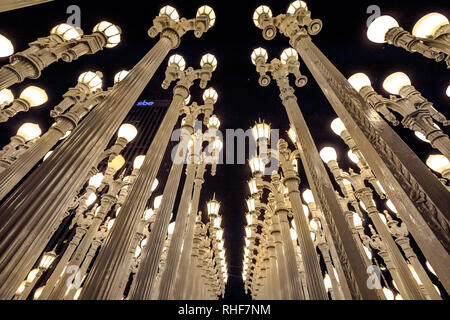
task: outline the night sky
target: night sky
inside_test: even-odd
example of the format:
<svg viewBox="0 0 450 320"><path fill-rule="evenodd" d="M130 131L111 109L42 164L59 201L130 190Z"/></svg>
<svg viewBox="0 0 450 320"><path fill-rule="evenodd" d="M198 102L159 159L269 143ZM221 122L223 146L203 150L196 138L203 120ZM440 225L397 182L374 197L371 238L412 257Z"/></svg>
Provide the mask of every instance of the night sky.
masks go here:
<svg viewBox="0 0 450 320"><path fill-rule="evenodd" d="M202 55L209 52L218 58L218 66L209 85L214 87L220 93L215 112L222 122L221 129L247 129L260 117L284 134L289 127L275 82L264 88L258 85L258 75L250 60L250 54L254 48L261 46L268 50L270 60L280 55L283 50L289 46L288 39L281 35L270 41L264 40L260 29L255 27L251 18L255 8L261 4L268 4L275 15L286 11L290 1L74 1L58 0L54 2L0 14L0 33L11 39L17 52L24 50L28 43L39 37L48 35L51 28L67 20L66 8L74 3L81 7L81 26L85 34L90 34L94 25L103 20L119 25L123 32L121 44L115 48L102 51L92 56L85 56L69 64L60 62L47 68L40 79L26 81L11 88L17 96L28 85L40 86L48 90L49 103L25 113L21 113L6 124L1 124L0 145L5 145L23 122L38 122L44 132L50 124L49 109L60 101L63 93L75 84L79 74L89 70L100 70L104 75L104 88L113 84L113 76L122 69L130 69L158 40L147 37L147 31L161 7L168 4L174 6L183 17L192 18L201 5L208 4L215 10L217 17L215 26L197 40L191 32L185 35L180 46L171 53L178 53L184 56L188 66L198 67ZM312 40L347 78L357 72L364 72L370 77L374 88L381 94L388 96L381 86L386 76L401 70L409 75L414 86L440 110L450 120L449 99L444 92L450 83L445 63L437 63L418 54L412 54L396 47L371 43L366 36L367 6L375 4L381 8L381 13L393 16L405 30L411 30L416 21L429 12L439 12L449 17L448 1L410 1L406 2L382 1L312 1L307 2L313 17L323 20L323 30ZM246 205L245 200L248 194L246 181L250 178L251 173L247 164L218 166L216 177L207 177L199 209L206 213L206 201L212 197L213 191L222 205L221 210L230 276L225 298L236 299L245 298L241 276ZM330 129L330 124L336 115L305 66L301 61L301 72L310 78L307 86L295 89L299 104L319 149L330 145L337 149L341 167L346 170L350 164L346 157L347 147ZM142 95L141 100L171 99L173 91L161 89L166 62L164 62ZM397 127L397 132L424 161L430 153L436 153L430 146L418 140L411 131ZM202 91L196 84L191 91L194 101L201 102ZM302 175L301 190L308 188L306 178ZM0 58L0 65L7 63L7 58Z"/></svg>

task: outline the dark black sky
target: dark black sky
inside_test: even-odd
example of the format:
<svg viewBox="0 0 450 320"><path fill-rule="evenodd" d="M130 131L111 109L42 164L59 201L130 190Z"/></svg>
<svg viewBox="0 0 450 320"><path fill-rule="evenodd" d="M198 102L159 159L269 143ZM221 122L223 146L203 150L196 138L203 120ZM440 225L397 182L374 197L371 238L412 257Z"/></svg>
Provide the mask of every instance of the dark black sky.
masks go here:
<svg viewBox="0 0 450 320"><path fill-rule="evenodd" d="M207 52L213 53L218 59L218 66L209 85L216 88L220 97L215 109L222 122L222 128L241 128L245 130L261 117L283 132L288 128L288 121L278 96L278 91L275 84L265 88L260 87L257 82L258 76L250 60L250 54L255 47L262 46L268 50L270 59L279 56L283 49L289 46L288 39L280 35L271 41L264 40L259 29L255 27L251 19L254 9L261 4L268 4L275 15L286 11L290 1L94 1L56 0L56 2L0 14L0 33L12 39L17 52L25 49L28 43L40 36L46 36L52 27L67 20L66 8L73 3L81 7L81 27L87 35L100 20L107 20L120 26L123 31L123 41L118 47L100 52L93 56L86 56L70 64L59 63L45 70L41 79L27 82L11 87L17 96L22 89L31 84L47 88L50 102L42 107L19 115L1 127L1 145L5 145L21 124L27 121L39 122L44 130L50 125L49 108L59 102L63 93L70 87L74 85L79 74L88 70L98 70L103 72L105 85L112 85L114 74L119 70L131 68L157 41L147 36L147 31L162 6L169 4L177 8L181 16L189 18L194 16L198 7L206 3L214 8L217 16L216 25L199 40L190 33L185 36L180 47L174 51L184 56L188 65L197 66L202 55ZM445 65L388 45L373 44L366 39L367 7L372 4L380 6L382 14L393 15L406 30L411 30L415 22L426 13L438 11L449 17L448 1L375 1L309 1L308 6L312 12L312 17L322 19L324 25L321 33L314 37L314 42L346 77L358 72L368 73L375 90L386 95L381 86L384 78L393 72L402 71L409 75L415 87L449 118L448 99L444 91L450 83ZM240 279L246 205L244 200L248 193L246 184L251 172L246 165L219 166L216 177L207 179L199 210L206 212L205 201L211 198L213 191L222 203L221 212L224 218L225 245L228 250L228 263L230 274L227 298L236 299L243 298L243 287ZM346 158L347 147L331 132L329 125L336 115L302 63L301 70L310 80L307 86L296 91L300 106L310 127L319 149L330 144L337 148L344 167L348 165ZM142 95L142 99L171 99L171 90L163 91L160 85L164 76L165 62ZM431 147L417 140L410 131L398 129L399 133L423 159L432 151ZM194 86L192 92L193 98L200 102L201 90ZM302 189L307 188L307 183L303 177ZM0 59L0 65L6 63L7 59Z"/></svg>

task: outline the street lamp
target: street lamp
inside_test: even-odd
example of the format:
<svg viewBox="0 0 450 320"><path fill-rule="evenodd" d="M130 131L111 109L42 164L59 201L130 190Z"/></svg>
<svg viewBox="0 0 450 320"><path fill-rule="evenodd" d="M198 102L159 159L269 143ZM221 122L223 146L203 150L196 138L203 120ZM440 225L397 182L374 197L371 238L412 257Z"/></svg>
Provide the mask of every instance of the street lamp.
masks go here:
<svg viewBox="0 0 450 320"><path fill-rule="evenodd" d="M28 141L32 140L41 135L41 130L38 124L30 123L24 123L19 129L17 133L18 136L23 137L25 141Z"/></svg>
<svg viewBox="0 0 450 320"><path fill-rule="evenodd" d="M80 40L83 34L83 32L81 29L65 23L62 23L58 25L51 29L50 34L58 35L59 36L64 40L68 41L73 40Z"/></svg>
<svg viewBox="0 0 450 320"><path fill-rule="evenodd" d="M405 73L401 72L396 72L387 77L383 83L383 88L388 92L395 95L399 95L402 88L406 87L407 86L411 86L411 82L409 78Z"/></svg>
<svg viewBox="0 0 450 320"><path fill-rule="evenodd" d="M30 86L25 89L21 93L19 98L15 99L10 106L0 111L0 122L5 122L20 112L24 112L28 111L32 107L36 107L41 105L48 101L48 97L46 91L38 87L34 86Z"/></svg>
<svg viewBox="0 0 450 320"><path fill-rule="evenodd" d="M447 157L446 157L442 155L432 155L427 159L426 163L431 169L439 173L445 178L450 180L450 162Z"/></svg>
<svg viewBox="0 0 450 320"><path fill-rule="evenodd" d="M217 91L213 88L208 88L208 89L204 91L203 96L203 100L206 101L211 99L214 102L212 103L216 103L218 99L218 95ZM220 126L220 121L218 122L214 120L215 122L215 124L219 124Z"/></svg>
<svg viewBox="0 0 450 320"><path fill-rule="evenodd" d="M133 162L133 168L139 170L141 167L145 159L145 155L141 155L137 156Z"/></svg>
<svg viewBox="0 0 450 320"><path fill-rule="evenodd" d="M107 41L106 45L104 46L107 48L112 48L116 46L120 43L121 39L121 30L118 26L114 25L111 23L106 21L102 21L94 27L93 32L97 32L102 33L105 37Z"/></svg>
<svg viewBox="0 0 450 320"><path fill-rule="evenodd" d="M216 129L218 130L220 126L220 121L216 115L212 115L209 119L208 122L207 127L208 125L208 129ZM205 98L209 98L209 93L207 97L206 95Z"/></svg>
<svg viewBox="0 0 450 320"><path fill-rule="evenodd" d="M335 149L330 147L326 147L321 150L320 155L323 161L327 164L328 164L333 161L336 161L337 159L337 154Z"/></svg>
<svg viewBox="0 0 450 320"><path fill-rule="evenodd" d="M95 26L91 35L83 35L82 30L67 24L62 24L58 25L51 30L50 36L39 39L31 43L29 48L23 51L13 54L10 59L11 63L0 68L0 89L7 88L14 84L19 83L28 78L35 79L39 78L44 68L60 60L67 62L71 62L86 54L94 54L104 48L111 48L116 46L121 40L121 32L120 28L106 21L103 21Z"/></svg>
<svg viewBox="0 0 450 320"><path fill-rule="evenodd" d="M442 122L444 126L450 125L450 121L433 107L432 103L423 97L411 84L410 78L404 72L395 72L387 77L383 83L383 88L388 92L393 95L388 99L376 93L372 87L369 79L366 74L358 73L350 77L348 80L355 89L359 91L364 100L378 112L382 114L385 118L395 126L399 124L395 114L392 111L401 116L403 126L415 132L420 139L428 142L440 151L445 155L450 157L450 139L440 128L434 121Z"/></svg>
<svg viewBox="0 0 450 320"><path fill-rule="evenodd" d="M13 54L14 52L14 48L10 40L4 36L0 34L0 58L5 57L7 57Z"/></svg>
<svg viewBox="0 0 450 320"><path fill-rule="evenodd" d="M374 20L368 27L367 36L370 41L377 43L383 43L387 42L386 37L387 32L391 29L399 26L398 22L392 17L387 15L383 15Z"/></svg>
<svg viewBox="0 0 450 320"><path fill-rule="evenodd" d="M207 204L208 213L209 215L214 217L218 215L220 207L220 203L215 199L215 195L214 195L212 200L210 200Z"/></svg>
<svg viewBox="0 0 450 320"><path fill-rule="evenodd" d="M257 143L259 140L263 140L267 145L267 142L270 138L271 129L270 126L263 121L261 122L256 123L252 129L252 133L255 140Z"/></svg>
<svg viewBox="0 0 450 320"><path fill-rule="evenodd" d="M102 79L103 75L99 72L95 72L90 71L83 73L79 76L78 81L78 83L82 83L88 86L89 90L93 92L102 87Z"/></svg>
<svg viewBox="0 0 450 320"><path fill-rule="evenodd" d="M264 174L265 168L265 164L263 159L259 157L254 157L249 160L249 164L253 175Z"/></svg>
<svg viewBox="0 0 450 320"><path fill-rule="evenodd" d="M417 21L413 28L412 33L415 36L421 38L430 38L434 37L440 28L445 26L449 24L449 20L443 15L439 13L434 12L427 14Z"/></svg>
<svg viewBox="0 0 450 320"><path fill-rule="evenodd" d="M379 17L372 22L369 27L367 32L367 36L370 41L377 43L388 43L405 49L410 52L419 52L425 57L433 59L438 62L445 60L448 66L450 66L449 54L450 46L449 40L450 28L449 20L442 14L434 12L428 14L423 17L415 24L411 34L400 27L398 23L393 17L385 15Z"/></svg>
<svg viewBox="0 0 450 320"><path fill-rule="evenodd" d="M2 89L4 90L0 90L0 111L4 107L8 105L14 101L14 96L11 90L7 89Z"/></svg>
<svg viewBox="0 0 450 320"><path fill-rule="evenodd" d="M119 129L118 133L118 137L121 138L125 139L127 142L128 143L132 141L137 135L137 130L133 125L129 124L123 124Z"/></svg>
<svg viewBox="0 0 450 320"><path fill-rule="evenodd" d="M41 130L38 124L30 123L24 123L18 130L16 135L11 137L10 142L0 150L0 159L6 161L5 164L7 167L11 165L11 162L15 162L16 158L22 156L21 150L30 144L35 143L35 139L41 135ZM3 171L5 169L0 167L0 171Z"/></svg>

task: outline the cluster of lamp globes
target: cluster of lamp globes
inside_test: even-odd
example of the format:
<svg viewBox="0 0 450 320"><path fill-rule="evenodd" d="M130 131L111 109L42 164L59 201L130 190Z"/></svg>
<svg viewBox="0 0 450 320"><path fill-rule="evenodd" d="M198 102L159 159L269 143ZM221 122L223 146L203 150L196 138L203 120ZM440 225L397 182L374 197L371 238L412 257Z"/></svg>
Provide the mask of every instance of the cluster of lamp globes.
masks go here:
<svg viewBox="0 0 450 320"><path fill-rule="evenodd" d="M399 95L401 91L404 87L411 86L411 82L408 76L402 72L397 72L388 76L383 83L383 88L392 95ZM445 178L450 179L450 161L443 155L432 155L427 159L426 163L431 169L439 173ZM371 82L368 76L363 73L356 73L348 79L349 83L353 86L356 91L360 92L363 87L371 86ZM346 130L343 124L339 127L336 123L332 128L336 134L340 135L343 130ZM429 142L421 132L416 131L415 134L419 139L425 142ZM450 98L450 85L447 90L447 94ZM440 128L436 124L435 125L439 130Z"/></svg>
<svg viewBox="0 0 450 320"><path fill-rule="evenodd" d="M104 47L111 48L116 46L120 43L121 39L121 30L118 26L106 21L102 21L93 28L93 32L99 32L103 34L107 39L107 43ZM76 40L80 40L83 35L83 31L80 29L66 23L63 23L56 26L52 29L50 33L55 35L59 35L63 40L67 41ZM14 54L14 47L11 41L5 36L0 34L0 58L8 57Z"/></svg>
<svg viewBox="0 0 450 320"><path fill-rule="evenodd" d="M412 30L412 35L418 39L433 39L439 29L449 25L449 21L446 16L436 12L427 14L417 21ZM367 32L367 36L369 40L375 43L386 43L386 35L390 30L400 26L396 19L388 15L382 15L374 20L369 26ZM450 85L446 89L446 93L450 98Z"/></svg>
<svg viewBox="0 0 450 320"><path fill-rule="evenodd" d="M29 86L21 92L18 99L25 101L31 107L37 107L43 105L49 100L46 92L44 89L34 86ZM34 123L25 123L20 126L17 132L17 136L23 138L25 142L33 140L41 135L42 131L39 125ZM78 83L82 83L89 87L89 91L93 92L102 87L102 79L100 74L88 71L81 74L78 79ZM16 100L13 93L10 89L4 89L0 91L0 112L5 108ZM114 75L114 83L118 83L124 79L128 73L128 71L123 70ZM71 132L69 131L60 139L62 140L66 138ZM124 133L124 124L119 131ZM126 136L131 137L132 133L127 133ZM51 152L51 150L44 159L47 159ZM129 142L134 139L135 136L128 140Z"/></svg>
<svg viewBox="0 0 450 320"><path fill-rule="evenodd" d="M216 200L214 195L213 199L207 202L207 206L208 214L212 223L212 227L216 230L215 235L215 239L211 239L217 244L217 252L220 263L220 268L225 284L228 280L228 266L226 262L225 252L224 241L223 237L224 231L221 226L222 222L222 218L219 214L220 207L220 203Z"/></svg>
<svg viewBox="0 0 450 320"><path fill-rule="evenodd" d="M255 9L252 19L256 27L260 28L261 26L259 19L262 14L264 14L271 18L273 17L273 14L269 6L264 5L262 5ZM306 2L298 0L296 0L291 3L288 7L287 12L285 13L294 15L298 10L308 10L308 8Z"/></svg>
<svg viewBox="0 0 450 320"><path fill-rule="evenodd" d="M216 16L214 10L210 7L206 5L204 5L197 9L196 17L205 16L209 17L209 28L210 28L215 24ZM159 16L165 16L176 22L180 21L180 16L177 10L173 7L169 5L167 5L160 9Z"/></svg>

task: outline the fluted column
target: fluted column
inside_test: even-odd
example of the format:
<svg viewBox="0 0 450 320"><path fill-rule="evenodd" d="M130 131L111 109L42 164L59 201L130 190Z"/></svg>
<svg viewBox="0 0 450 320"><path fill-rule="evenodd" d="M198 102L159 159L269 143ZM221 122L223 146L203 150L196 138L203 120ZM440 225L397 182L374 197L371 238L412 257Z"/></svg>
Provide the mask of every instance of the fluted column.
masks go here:
<svg viewBox="0 0 450 320"><path fill-rule="evenodd" d="M413 267L422 283L427 293L432 300L442 300L441 296L437 292L432 281L431 281L424 268L420 262L417 256L414 252L410 245L410 239L407 237L398 236L395 241L401 248L406 257L409 261Z"/></svg>
<svg viewBox="0 0 450 320"><path fill-rule="evenodd" d="M2 3L0 3L0 12L4 12L17 9L31 6L39 4L54 1L52 0L2 0Z"/></svg>
<svg viewBox="0 0 450 320"><path fill-rule="evenodd" d="M367 278L367 273L365 272L364 263L353 240L353 236L349 228L335 195L333 186L326 170L322 162L318 151L305 120L298 106L296 97L293 93L293 88L289 85L287 77L277 80L281 92L280 96L286 109L289 120L297 134L300 155L307 178L315 197L319 202L323 213L327 221L346 279L348 285L353 299L358 300L362 299L377 300L377 296L372 290L368 289L366 284Z"/></svg>
<svg viewBox="0 0 450 320"><path fill-rule="evenodd" d="M154 47L130 72L125 79L118 84L116 90L109 95L55 151L50 158L41 165L39 169L32 173L23 183L3 204L0 209L0 298L6 299L12 296L19 284L45 247L46 241L50 236L55 224L66 209L66 205L71 199L73 195L85 181L85 172L97 163L99 157L105 148L110 138L118 129L121 123L169 51L172 47L172 43L169 38L162 37ZM147 158L148 162L152 161L152 157L159 154L156 153Z"/></svg>
<svg viewBox="0 0 450 320"><path fill-rule="evenodd" d="M199 278L198 280L197 262L199 258L199 251L198 247L200 244L201 240L194 236L192 252L190 259L190 266L187 272L191 275L187 279L187 281L183 299L187 300L191 300L196 298L194 292L198 284Z"/></svg>
<svg viewBox="0 0 450 320"><path fill-rule="evenodd" d="M328 300L318 259L317 258L317 252L310 236L309 224L303 211L302 202L300 198L299 185L299 180L292 178L290 179L285 179L284 184L288 189L288 193L291 204L298 237L302 253L303 263L305 270L305 274L309 297L313 300Z"/></svg>
<svg viewBox="0 0 450 320"><path fill-rule="evenodd" d="M289 279L288 283L291 289L291 300L304 300L304 298L299 276L297 263L294 249L291 238L290 233L289 223L286 210L281 210L281 209L276 212L280 224L281 234L286 260L286 266L288 273L287 275Z"/></svg>
<svg viewBox="0 0 450 320"><path fill-rule="evenodd" d="M275 246L273 245L269 245L268 248L271 266L270 268L271 272L271 286L273 289L273 299L276 300L280 300L281 298L281 281L280 279L278 265L276 257Z"/></svg>
<svg viewBox="0 0 450 320"><path fill-rule="evenodd" d="M189 276L189 271L191 268L191 255L194 237L194 229L196 220L200 197L202 186L204 182L204 174L206 170L206 164L201 164L197 166L196 177L194 183L194 189L191 204L191 212L189 216L183 242L183 249L181 256L178 270L180 270L177 280L175 284L174 293L175 299L180 300L186 297L186 289Z"/></svg>
<svg viewBox="0 0 450 320"><path fill-rule="evenodd" d="M159 261L163 247L175 200L183 169L184 163L179 164L174 162L170 171L169 174L164 191L162 203L152 228L140 267L136 275L136 280L135 290L130 299L141 300L150 299L151 292L158 269ZM183 145L183 139L190 139L190 136L181 136L180 145ZM179 148L177 152L181 152ZM177 253L179 254L179 248Z"/></svg>
<svg viewBox="0 0 450 320"><path fill-rule="evenodd" d="M272 217L273 223L271 227L271 233L274 239L276 258L278 266L278 271L280 287L280 296L282 300L290 300L290 286L287 279L288 270L287 270L285 254L284 254L280 228L279 224L277 220L276 216Z"/></svg>
<svg viewBox="0 0 450 320"><path fill-rule="evenodd" d="M450 264L450 228L449 224L450 216L450 198L446 189L425 165L382 118L375 110L371 108L357 92L353 89L345 78L312 42L308 37L299 37L290 41L306 64L336 112L355 141L370 166L386 190L388 196L400 212L404 212L403 220L426 257L433 265L447 291L450 291L450 274L447 269Z"/></svg>
<svg viewBox="0 0 450 320"><path fill-rule="evenodd" d="M188 217L189 206L196 172L196 165L193 163L188 163L186 173L186 178L176 218L176 221L174 231L169 249L164 272L161 279L162 284L160 287L159 300L165 300L173 298L172 290L178 268L181 253L180 253L186 229L186 221ZM195 218L195 214L191 207L189 215ZM183 272L185 270L179 269Z"/></svg>

